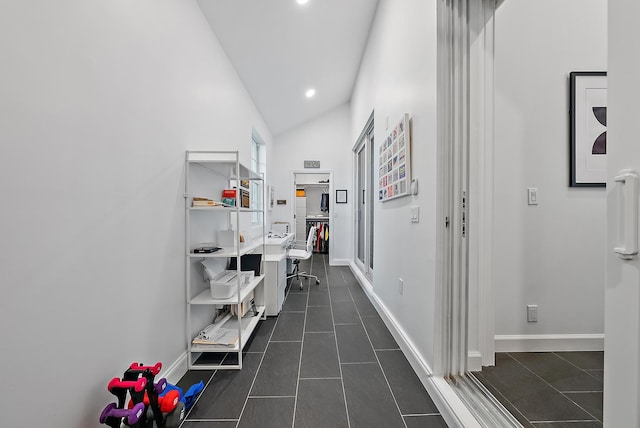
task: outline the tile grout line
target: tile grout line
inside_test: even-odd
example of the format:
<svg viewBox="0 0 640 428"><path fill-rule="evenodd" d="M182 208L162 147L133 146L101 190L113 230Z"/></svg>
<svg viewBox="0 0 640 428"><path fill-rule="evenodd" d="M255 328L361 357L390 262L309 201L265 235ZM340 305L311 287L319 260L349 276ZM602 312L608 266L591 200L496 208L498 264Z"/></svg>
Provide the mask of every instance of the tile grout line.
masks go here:
<svg viewBox="0 0 640 428"><path fill-rule="evenodd" d="M189 411L185 416L180 425L178 426L181 427L185 423L188 417L191 413L200 399L203 395L203 393L213 380L214 376L222 369L214 369L212 374L206 384L202 391L198 395L195 402L194 402ZM229 355L229 353L225 353L225 355L222 359L219 364L222 365ZM239 417L238 420L239 422Z"/></svg>
<svg viewBox="0 0 640 428"><path fill-rule="evenodd" d="M476 373L474 376L488 389L490 394L497 400L506 408L507 406L495 395L498 394L507 403L512 407L514 411L517 411L520 416L526 421L530 424L529 418L527 418L521 410L507 397L491 381L484 376L483 377L481 371L479 377ZM519 420L516 416L513 411L507 409L507 411L517 419ZM491 387L492 390L489 390L489 387L484 383L488 383ZM485 382L481 381L482 378Z"/></svg>
<svg viewBox="0 0 640 428"><path fill-rule="evenodd" d="M339 380L342 378L338 377L300 377L300 380Z"/></svg>
<svg viewBox="0 0 640 428"><path fill-rule="evenodd" d="M593 418L593 421L600 421L595 416L585 409L580 405L566 396L563 392L559 390L535 372L509 353L507 354L520 365L535 376L537 378L564 397L572 403L582 410L587 414Z"/></svg>
<svg viewBox="0 0 640 428"><path fill-rule="evenodd" d="M334 315L333 310L333 303L331 300L331 287L329 281L328 274L325 265L325 278L327 282L327 289L329 297L329 302L331 314L333 329L334 339L336 347L336 354L338 362L338 366L340 374L340 381L342 389L343 394L343 398L345 406L345 410L347 422L347 427L351 428L350 422L349 411L344 383L344 379L342 369L342 364L340 358L340 354L338 346L336 327Z"/></svg>
<svg viewBox="0 0 640 428"><path fill-rule="evenodd" d="M355 304L355 298L354 300L354 304L362 325L362 327L369 342L374 355L378 365L388 387L401 420L405 428L407 428L406 422L399 407L397 400L382 366L379 359L377 354L361 316L358 308ZM348 291L353 300L353 295L351 294L351 290Z"/></svg>
<svg viewBox="0 0 640 428"><path fill-rule="evenodd" d="M402 415L404 417L411 417L428 416L441 416L441 414L439 413L420 413L414 414L411 413Z"/></svg>
<svg viewBox="0 0 640 428"><path fill-rule="evenodd" d="M549 386L575 405L582 410L596 421L601 421L589 411L566 395L566 393L574 393L572 392L561 391L548 382L543 378L536 373L531 369L530 369L516 358L510 355L513 359L540 379ZM555 352L548 352L551 354L568 363L576 368L581 372L585 371L579 367L561 356L556 354ZM601 390L596 392L602 392Z"/></svg>
<svg viewBox="0 0 640 428"><path fill-rule="evenodd" d="M342 365L371 365L378 364L378 362L374 361L369 361L365 362L349 362L339 363Z"/></svg>
<svg viewBox="0 0 640 428"><path fill-rule="evenodd" d="M550 352L553 354L564 361L575 367L582 372L596 379L597 380L601 380L594 376L588 371L589 369L584 369L573 362L567 359L560 355L556 352ZM592 370L604 370L602 369L590 369ZM604 391L599 391L602 392Z"/></svg>
<svg viewBox="0 0 640 428"><path fill-rule="evenodd" d="M273 396L267 395L249 395L250 398L261 398L265 399L282 398L295 398L295 396L291 395L283 395L279 396L277 395Z"/></svg>
<svg viewBox="0 0 640 428"><path fill-rule="evenodd" d="M201 392L197 395L196 400L192 405L180 424L179 427L182 427L187 419L191 413L195 408L200 399L204 394L203 394L207 387L209 386L218 370L214 370L210 377L209 378Z"/></svg>
<svg viewBox="0 0 640 428"><path fill-rule="evenodd" d="M236 428L238 427L251 394L251 391L254 385L263 362L270 344L271 339L273 335L276 330L279 320L277 319L269 336L268 340L261 358L248 391L241 411L236 424Z"/></svg>
<svg viewBox="0 0 640 428"><path fill-rule="evenodd" d="M304 347L304 337L306 328L307 308L308 303L309 299L309 289L308 289L306 295L305 307L303 324L301 342L301 346L298 364L298 370L296 382L296 390L294 400L294 405L291 426L294 428L295 424L297 408L298 393L299 391L300 377L303 351ZM309 274L312 274L312 261L309 270ZM310 289L311 280L309 277L309 287ZM303 280L301 278L299 283L303 284ZM293 287L293 280L291 285Z"/></svg>

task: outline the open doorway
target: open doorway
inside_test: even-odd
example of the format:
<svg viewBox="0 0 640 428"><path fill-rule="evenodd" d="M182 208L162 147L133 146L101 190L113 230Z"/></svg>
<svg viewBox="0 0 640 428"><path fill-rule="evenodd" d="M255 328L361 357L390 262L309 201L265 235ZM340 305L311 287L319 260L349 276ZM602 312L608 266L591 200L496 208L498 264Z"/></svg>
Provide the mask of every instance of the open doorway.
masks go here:
<svg viewBox="0 0 640 428"><path fill-rule="evenodd" d="M607 71L607 2L603 0L564 0L560 1L506 0L499 3L495 13L494 98L491 206L494 226L490 237L492 252L491 301L495 332L480 331L479 336L494 342L496 356L495 367L478 371L478 377L523 425L571 420L592 424L602 423L605 261L602 250L605 246L606 195L603 187L570 187L569 73L579 71ZM545 21L544 32L533 23Z"/></svg>
<svg viewBox="0 0 640 428"><path fill-rule="evenodd" d="M602 188L570 188L569 73L576 71L607 71L607 0L591 0L578 5L575 0L554 1L516 0L486 0L481 3L443 2L445 30L453 23L455 31L444 32L442 65L454 64L453 71L444 67L440 88L458 88L463 96L439 97L446 100L441 107L443 131L440 145L470 154L468 163L462 155L444 178L458 181L463 197L446 187L444 194L452 199L451 207L445 213L444 230L449 230L449 219L454 230L469 230L451 241L451 261L444 264L442 301L444 326L441 353L444 375L461 386L457 391L469 408L488 408L487 421L508 407L524 425L566 420L560 413L550 414L538 410L582 410L569 416L596 425L602 422L602 391L592 385L602 383L602 356L604 337L604 254L606 197ZM494 364L494 354L500 364L506 353L522 351L527 354L505 360L525 374L521 379L499 378L492 384L475 384L473 389L464 381L476 379L468 374ZM577 379L583 385L556 385L547 374L560 365L572 368L565 379ZM504 415L489 426L517 426L518 422L509 414ZM505 399L502 406L493 398L506 398L495 386L499 384L521 395ZM511 405L516 401L539 403L538 409L515 409ZM552 360L553 367L534 369L535 357ZM553 396L565 400L560 404L543 401ZM463 273L456 271L456 260L462 261ZM522 380L536 378L536 384L522 384ZM546 22L544 32L532 23ZM461 210L462 223L451 216ZM586 350L586 355L567 353ZM463 248L468 245L468 260Z"/></svg>
<svg viewBox="0 0 640 428"><path fill-rule="evenodd" d="M309 172L294 171L293 173L294 205L295 209L292 221L292 228L295 233L296 246L304 247L310 231L313 226L316 232L313 252L330 255L331 239L333 202L331 196L331 181L332 175L331 171Z"/></svg>

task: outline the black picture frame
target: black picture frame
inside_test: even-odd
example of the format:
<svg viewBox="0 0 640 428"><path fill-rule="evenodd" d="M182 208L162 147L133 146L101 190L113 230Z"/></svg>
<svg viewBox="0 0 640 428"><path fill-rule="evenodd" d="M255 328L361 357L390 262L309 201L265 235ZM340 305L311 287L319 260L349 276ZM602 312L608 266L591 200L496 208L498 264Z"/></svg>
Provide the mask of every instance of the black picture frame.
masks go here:
<svg viewBox="0 0 640 428"><path fill-rule="evenodd" d="M570 174L569 187L606 187L606 103L607 73L603 71L582 71L580 72L571 72L569 77L570 83Z"/></svg>
<svg viewBox="0 0 640 428"><path fill-rule="evenodd" d="M339 190L336 190L336 203L342 204L342 203L346 204L348 202L347 198L348 198L347 194L347 190L343 189Z"/></svg>

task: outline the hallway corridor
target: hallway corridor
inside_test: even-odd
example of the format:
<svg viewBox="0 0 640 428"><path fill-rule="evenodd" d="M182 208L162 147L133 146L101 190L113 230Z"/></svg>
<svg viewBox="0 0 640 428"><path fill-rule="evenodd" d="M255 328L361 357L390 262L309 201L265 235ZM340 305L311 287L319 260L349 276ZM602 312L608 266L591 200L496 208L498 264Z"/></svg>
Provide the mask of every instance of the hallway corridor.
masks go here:
<svg viewBox="0 0 640 428"><path fill-rule="evenodd" d="M206 387L182 424L183 428L282 427L346 427L389 428L446 427L446 424L376 311L364 293L348 267L330 267L327 255L315 254L311 261L301 262L301 270L318 275L321 284L317 285L304 280L304 290L299 290L297 281L290 287L281 315L263 321L245 350L242 370L189 371L178 384L182 389L203 379ZM209 357L227 358L224 354Z"/></svg>

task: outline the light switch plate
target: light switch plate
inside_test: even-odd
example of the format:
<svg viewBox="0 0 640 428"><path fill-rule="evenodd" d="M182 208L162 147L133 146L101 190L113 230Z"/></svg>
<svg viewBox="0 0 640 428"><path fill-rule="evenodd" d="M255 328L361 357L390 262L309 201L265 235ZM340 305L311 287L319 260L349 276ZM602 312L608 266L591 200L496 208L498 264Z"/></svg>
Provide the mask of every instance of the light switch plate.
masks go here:
<svg viewBox="0 0 640 428"><path fill-rule="evenodd" d="M411 222L414 223L419 223L419 206L413 206L412 205L410 215L411 213Z"/></svg>
<svg viewBox="0 0 640 428"><path fill-rule="evenodd" d="M538 189L536 188L528 188L528 205L538 205Z"/></svg>

